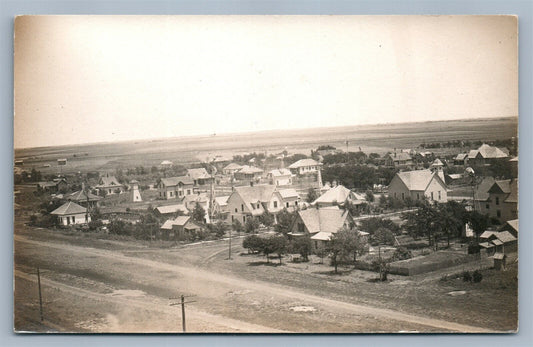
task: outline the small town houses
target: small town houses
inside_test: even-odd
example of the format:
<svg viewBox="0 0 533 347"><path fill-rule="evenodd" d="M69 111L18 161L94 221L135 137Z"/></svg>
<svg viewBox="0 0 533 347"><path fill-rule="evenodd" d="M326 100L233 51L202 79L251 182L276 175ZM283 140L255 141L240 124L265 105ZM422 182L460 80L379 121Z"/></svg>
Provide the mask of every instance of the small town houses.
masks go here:
<svg viewBox="0 0 533 347"><path fill-rule="evenodd" d="M194 233L203 229L203 227L192 219L190 216L179 216L173 219L170 219L164 222L160 229L161 235L162 240L175 240L177 241L189 239L190 237L194 236Z"/></svg>
<svg viewBox="0 0 533 347"><path fill-rule="evenodd" d="M389 196L403 200L409 198L413 200L422 200L424 197L431 201L441 202L443 203L447 201L447 188L446 184L439 176L438 172L429 170L417 170L413 171L398 172L392 179L388 189L389 191Z"/></svg>
<svg viewBox="0 0 533 347"><path fill-rule="evenodd" d="M270 184L272 184L276 186L283 186L292 185L292 175L291 171L287 169L281 168L282 169L277 169L269 171L267 175L267 179L268 179Z"/></svg>
<svg viewBox="0 0 533 347"><path fill-rule="evenodd" d="M91 221L90 213L89 215L86 208L75 203L76 202L69 201L59 207L49 214L57 216L59 225L66 226L80 224L84 224Z"/></svg>
<svg viewBox="0 0 533 347"><path fill-rule="evenodd" d="M312 249L315 250L324 246L330 239L332 235L342 228L353 228L355 225L354 221L348 210L340 209L337 207L327 207L325 208L310 208L298 211L296 217L291 225L289 235L291 237L310 237L312 244ZM367 233L361 232L360 235L367 236Z"/></svg>
<svg viewBox="0 0 533 347"><path fill-rule="evenodd" d="M497 147L491 146L487 144L483 144L476 150L470 150L468 154L467 161L469 165L478 166L487 165L492 164L500 160L505 160L509 159L509 155L501 149Z"/></svg>
<svg viewBox="0 0 533 347"><path fill-rule="evenodd" d="M195 168L193 169L187 169L187 177L189 177L193 182L194 186L203 186L208 185L212 182L213 178L211 176L207 171L205 168Z"/></svg>
<svg viewBox="0 0 533 347"><path fill-rule="evenodd" d="M319 207L336 206L343 206L347 203L351 203L356 205L360 204L364 202L364 198L358 195L342 185L337 185L324 191L322 195L310 204L315 205Z"/></svg>
<svg viewBox="0 0 533 347"><path fill-rule="evenodd" d="M99 193L99 194L104 195L120 194L120 193L124 192L124 187L123 185L119 183L115 176L111 176L108 175L100 177L99 182L95 187Z"/></svg>
<svg viewBox="0 0 533 347"><path fill-rule="evenodd" d="M299 204L299 198L295 192L284 192L273 185L252 185L250 186L236 187L227 200L227 208L228 212L227 222L232 223L235 219L244 224L247 219L261 215L266 211L275 214L285 208L289 203L289 210L295 209Z"/></svg>
<svg viewBox="0 0 533 347"><path fill-rule="evenodd" d="M161 178L158 183L157 186L159 190L159 197L163 199L181 199L186 196L189 196L195 194L194 187L194 182L192 178L188 176L179 176L177 177Z"/></svg>
<svg viewBox="0 0 533 347"><path fill-rule="evenodd" d="M263 170L253 166L243 165L239 170L234 173L234 175L235 179L240 180L255 180L260 179L263 173Z"/></svg>
<svg viewBox="0 0 533 347"><path fill-rule="evenodd" d="M243 168L243 166L235 163L230 163L222 169L223 174L226 175L231 176Z"/></svg>
<svg viewBox="0 0 533 347"><path fill-rule="evenodd" d="M295 174L302 175L313 173L315 173L320 169L323 164L318 162L313 159L306 158L308 159L302 159L297 161L289 166L288 168L291 172Z"/></svg>

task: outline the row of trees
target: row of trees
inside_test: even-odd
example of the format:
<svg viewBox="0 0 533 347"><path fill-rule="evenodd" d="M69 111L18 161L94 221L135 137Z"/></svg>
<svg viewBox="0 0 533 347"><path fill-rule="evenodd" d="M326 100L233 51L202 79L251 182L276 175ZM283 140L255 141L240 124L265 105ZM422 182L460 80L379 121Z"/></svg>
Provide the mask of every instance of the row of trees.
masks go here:
<svg viewBox="0 0 533 347"><path fill-rule="evenodd" d="M381 167L377 168L358 164L349 164L341 166L324 166L322 173L323 182L331 182L335 181L345 186L350 189L354 188L366 190L367 189L372 189L375 184L388 184L392 179L398 170L394 168Z"/></svg>

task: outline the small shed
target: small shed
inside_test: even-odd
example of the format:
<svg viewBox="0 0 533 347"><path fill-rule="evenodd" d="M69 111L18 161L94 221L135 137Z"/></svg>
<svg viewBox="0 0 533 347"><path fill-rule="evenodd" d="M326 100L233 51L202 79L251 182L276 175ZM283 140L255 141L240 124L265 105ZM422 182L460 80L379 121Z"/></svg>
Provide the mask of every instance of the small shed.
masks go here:
<svg viewBox="0 0 533 347"><path fill-rule="evenodd" d="M507 255L506 255L502 253L495 253L493 257L494 263L494 269L497 270L505 270L506 264Z"/></svg>

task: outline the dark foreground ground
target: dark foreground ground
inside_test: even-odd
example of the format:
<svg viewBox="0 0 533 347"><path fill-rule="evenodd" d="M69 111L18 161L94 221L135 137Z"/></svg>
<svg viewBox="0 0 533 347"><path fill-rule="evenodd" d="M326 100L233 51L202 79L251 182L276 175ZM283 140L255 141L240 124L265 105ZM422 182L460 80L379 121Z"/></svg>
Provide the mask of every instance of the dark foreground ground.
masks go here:
<svg viewBox="0 0 533 347"><path fill-rule="evenodd" d="M484 280L476 285L443 275L463 271L460 267L413 277L391 276L391 281L384 283L373 282L374 273L344 268L340 275L333 275L330 267L313 258L311 262L296 264L284 261L282 265L266 264L264 257L247 254L240 246L240 241L233 240L232 259L228 261L228 240L223 240L174 248L163 248L138 241L122 241L99 239L97 235L56 232L30 228L17 221L15 236L15 329L19 331L144 332L181 332L181 314L179 306L170 306L177 301L168 299L184 294L190 302L186 305L187 331L206 332L394 332L405 331L448 332L490 332L513 331L517 329L517 265L512 265L508 271L483 270ZM45 322L40 323L37 284L35 270L37 266L41 268ZM459 295L449 295L457 291L465 291Z"/></svg>

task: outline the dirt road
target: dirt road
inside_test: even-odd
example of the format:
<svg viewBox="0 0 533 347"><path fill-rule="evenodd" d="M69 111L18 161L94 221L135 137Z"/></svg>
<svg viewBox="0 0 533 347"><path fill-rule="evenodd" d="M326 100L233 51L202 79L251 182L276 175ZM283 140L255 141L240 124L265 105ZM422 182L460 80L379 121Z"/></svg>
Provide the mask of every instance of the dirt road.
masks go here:
<svg viewBox="0 0 533 347"><path fill-rule="evenodd" d="M87 330L95 332L132 331L142 332L179 331L181 314L177 308L169 306L169 297L179 293L194 294L193 303L187 305L187 315L191 331L230 332L312 332L431 331L494 332L487 329L380 308L336 300L309 294L297 288L282 286L262 281L251 282L241 278L184 263L180 264L148 259L136 256L135 252L121 252L34 240L22 235L15 235L16 262L16 289L21 281L35 281L35 276L27 274L36 264L47 270L43 276L43 284L54 299L47 308L52 312L54 303L60 303L62 298L68 302L71 310L76 311L72 325L63 324L66 331L75 330L81 326ZM48 318L53 324L60 326L63 320L60 308L56 314ZM153 252L169 252L162 249Z"/></svg>

